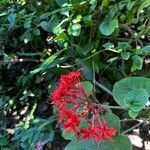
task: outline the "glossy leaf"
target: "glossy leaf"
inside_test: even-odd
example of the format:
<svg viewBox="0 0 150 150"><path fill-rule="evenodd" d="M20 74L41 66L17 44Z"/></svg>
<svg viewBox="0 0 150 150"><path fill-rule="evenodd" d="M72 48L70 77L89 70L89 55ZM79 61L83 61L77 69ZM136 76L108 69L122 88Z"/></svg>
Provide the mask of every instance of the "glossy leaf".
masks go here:
<svg viewBox="0 0 150 150"><path fill-rule="evenodd" d="M143 58L139 57L141 56L136 55L132 57L133 63L131 68L131 72L134 72L136 70L141 70L143 66Z"/></svg>
<svg viewBox="0 0 150 150"><path fill-rule="evenodd" d="M113 20L108 20L110 21L106 20L107 21L103 20L105 21L101 23L99 27L100 32L104 35L108 36L112 34L118 26L118 19L114 18Z"/></svg>
<svg viewBox="0 0 150 150"><path fill-rule="evenodd" d="M78 23L74 24L71 24L70 27L70 33L74 36L79 36L81 32L81 25Z"/></svg>

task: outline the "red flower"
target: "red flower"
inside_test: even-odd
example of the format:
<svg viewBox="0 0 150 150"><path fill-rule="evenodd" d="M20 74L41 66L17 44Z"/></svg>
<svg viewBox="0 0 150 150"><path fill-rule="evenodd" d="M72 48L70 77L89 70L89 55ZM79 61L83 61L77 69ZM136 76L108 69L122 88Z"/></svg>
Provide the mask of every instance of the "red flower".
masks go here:
<svg viewBox="0 0 150 150"><path fill-rule="evenodd" d="M91 138L91 130L89 129L82 129L79 131L79 135L81 135L82 139L85 140Z"/></svg>
<svg viewBox="0 0 150 150"><path fill-rule="evenodd" d="M116 134L116 130L113 128L108 128L106 121L103 126L102 128L101 126L102 138L105 139L112 139L110 138Z"/></svg>
<svg viewBox="0 0 150 150"><path fill-rule="evenodd" d="M79 126L80 122L78 116L73 114L74 115L72 115L69 117L67 119L64 123L63 128L66 129L67 133L68 132L72 131L77 132L77 127Z"/></svg>
<svg viewBox="0 0 150 150"><path fill-rule="evenodd" d="M56 107L58 108L58 123L62 123L62 127L68 132L72 132L72 131L82 138L83 139L87 139L91 138L96 140L98 141L102 139L109 139L116 134L116 130L112 128L108 128L106 121L105 123L104 121L103 125L98 123L98 119L100 122L99 113L103 116L103 111L101 107L95 106L88 98L88 97L85 92L80 79L81 75L81 70L79 70L70 73L66 75L62 75L59 82L58 87L52 94L52 100L51 104ZM87 124L86 128L80 129L79 125L83 120L87 122Z"/></svg>

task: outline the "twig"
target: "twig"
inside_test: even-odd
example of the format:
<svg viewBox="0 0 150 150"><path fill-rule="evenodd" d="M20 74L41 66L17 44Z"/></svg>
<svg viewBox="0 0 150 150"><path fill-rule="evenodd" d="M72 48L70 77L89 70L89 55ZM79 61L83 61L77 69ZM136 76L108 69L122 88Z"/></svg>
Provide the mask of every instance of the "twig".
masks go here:
<svg viewBox="0 0 150 150"><path fill-rule="evenodd" d="M119 106L113 106L105 105L101 105L102 107L107 108L115 109L126 110L126 109Z"/></svg>
<svg viewBox="0 0 150 150"><path fill-rule="evenodd" d="M3 65L8 64L20 63L25 62L37 62L38 63L42 61L40 60L28 58L25 58L23 59L12 60L7 62L3 62L0 64L5 64Z"/></svg>
<svg viewBox="0 0 150 150"><path fill-rule="evenodd" d="M129 121L139 121L139 119L125 119L127 118L119 120L122 122Z"/></svg>
<svg viewBox="0 0 150 150"><path fill-rule="evenodd" d="M140 122L137 124L128 129L121 133L125 134L131 131L145 122L146 121L141 121L143 122Z"/></svg>

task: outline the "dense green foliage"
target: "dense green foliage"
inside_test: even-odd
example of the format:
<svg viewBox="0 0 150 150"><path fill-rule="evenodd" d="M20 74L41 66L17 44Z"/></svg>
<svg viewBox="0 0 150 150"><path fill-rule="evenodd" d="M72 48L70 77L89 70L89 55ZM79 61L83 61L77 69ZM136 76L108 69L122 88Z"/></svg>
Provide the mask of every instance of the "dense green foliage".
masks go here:
<svg viewBox="0 0 150 150"><path fill-rule="evenodd" d="M69 0L29 0L1 0L0 3L0 90L0 149L29 149L33 150L41 140L45 146L48 142L57 140L57 135L61 135L60 131L56 130L53 115L55 112L50 104L49 96L56 87L60 75L70 72L79 68L83 68L83 72L84 78L93 84L86 87L87 93L92 87L95 95L99 101L107 106L108 104L117 105L113 99L111 90L116 82L126 77L137 76L150 78L150 57L150 0ZM124 98L125 104L131 111L135 111L133 107L129 104L130 100L128 98L133 96L137 98L137 93L144 93L144 103L137 102L142 106L136 109L137 113L144 107L150 95L146 95L145 91L133 91ZM129 111L130 116L137 116L136 115ZM118 134L122 139L126 136ZM117 103L120 105L118 98L116 98ZM144 115L145 118L150 118L150 116ZM110 109L106 107L107 111L111 111ZM111 142L108 146L113 146ZM114 137L118 141L118 137ZM127 138L126 141L130 144Z"/></svg>

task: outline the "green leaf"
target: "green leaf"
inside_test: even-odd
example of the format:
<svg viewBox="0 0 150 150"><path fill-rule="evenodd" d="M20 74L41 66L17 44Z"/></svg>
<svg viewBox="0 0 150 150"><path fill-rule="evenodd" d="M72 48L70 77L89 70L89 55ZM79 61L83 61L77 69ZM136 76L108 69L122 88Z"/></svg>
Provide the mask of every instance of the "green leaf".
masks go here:
<svg viewBox="0 0 150 150"><path fill-rule="evenodd" d="M115 84L113 88L113 96L116 102L121 106L129 109L129 115L132 117L137 116L138 112L139 111L143 108L148 100L148 98L150 95L150 79L141 77L127 77L116 83Z"/></svg>
<svg viewBox="0 0 150 150"><path fill-rule="evenodd" d="M112 141L107 140L106 142L105 140L101 141L101 142L99 146L100 149L98 150L132 150L132 145L130 140L127 136L120 134L112 138Z"/></svg>
<svg viewBox="0 0 150 150"><path fill-rule="evenodd" d="M133 63L131 68L131 72L134 72L136 70L141 70L143 65L143 58L139 57L141 56L136 55L132 57Z"/></svg>
<svg viewBox="0 0 150 150"><path fill-rule="evenodd" d="M46 21L42 21L41 23L40 21L39 27L40 25L43 29L44 30L48 32L52 32L51 29L51 21L47 22Z"/></svg>
<svg viewBox="0 0 150 150"><path fill-rule="evenodd" d="M91 43L87 44L83 47L80 48L79 51L81 53L85 55L86 55L91 51L94 49L95 44L94 43ZM77 50L78 50L78 49L77 48Z"/></svg>
<svg viewBox="0 0 150 150"><path fill-rule="evenodd" d="M138 9L137 17L139 17L139 15L141 11L142 10L147 7L150 6L150 0L144 0L144 1L140 6Z"/></svg>
<svg viewBox="0 0 150 150"><path fill-rule="evenodd" d="M120 106L125 107L126 107L125 102L124 104L124 99L128 92L129 92L136 89L145 89L149 96L150 96L150 79L142 77L128 77L126 78L125 78L115 83L114 87L113 88L113 95L114 99Z"/></svg>
<svg viewBox="0 0 150 150"><path fill-rule="evenodd" d="M48 13L46 13L42 14L39 18L41 20L48 18L50 15L49 11Z"/></svg>
<svg viewBox="0 0 150 150"><path fill-rule="evenodd" d="M107 121L108 127L110 127L115 128L119 133L121 128L120 121L119 117L112 113L107 113L104 115L104 119Z"/></svg>
<svg viewBox="0 0 150 150"><path fill-rule="evenodd" d="M63 129L62 136L67 140L71 140L75 137L75 133L73 132L69 133L64 130Z"/></svg>
<svg viewBox="0 0 150 150"><path fill-rule="evenodd" d="M118 26L118 19L115 18L112 20L107 21L109 20L105 20L100 24L99 29L102 34L108 36L112 34Z"/></svg>
<svg viewBox="0 0 150 150"><path fill-rule="evenodd" d="M107 50L114 49L114 44L109 42L107 43L106 43L102 46Z"/></svg>
<svg viewBox="0 0 150 150"><path fill-rule="evenodd" d="M69 17L69 14L70 8L66 2L61 9L60 12L60 14L65 15L68 17Z"/></svg>
<svg viewBox="0 0 150 150"><path fill-rule="evenodd" d="M128 113L130 117L134 119L135 118L137 117L138 114L139 113L131 110L129 110Z"/></svg>
<svg viewBox="0 0 150 150"><path fill-rule="evenodd" d="M80 141L74 140L70 142L65 148L65 150L100 150L98 148L98 144L91 140L86 140Z"/></svg>
<svg viewBox="0 0 150 150"><path fill-rule="evenodd" d="M40 30L38 29L33 29L33 34L38 36L39 34L40 36Z"/></svg>
<svg viewBox="0 0 150 150"><path fill-rule="evenodd" d="M111 63L119 59L119 57L113 57L109 59L108 58L107 62Z"/></svg>
<svg viewBox="0 0 150 150"><path fill-rule="evenodd" d="M107 6L109 5L110 1L111 0L103 0L102 2L102 6L108 7Z"/></svg>
<svg viewBox="0 0 150 150"><path fill-rule="evenodd" d="M43 71L46 69L47 69L47 68L58 56L62 51L60 51L52 55L43 62L40 66L40 67L30 72L31 75L38 73L38 72Z"/></svg>
<svg viewBox="0 0 150 150"><path fill-rule="evenodd" d="M31 27L31 21L26 21L23 25L24 28L27 29Z"/></svg>
<svg viewBox="0 0 150 150"><path fill-rule="evenodd" d="M70 33L74 36L79 36L81 32L81 25L78 23L74 23L76 24L71 24L69 28Z"/></svg>
<svg viewBox="0 0 150 150"><path fill-rule="evenodd" d="M121 55L124 60L128 60L130 57L130 53L128 52L122 52Z"/></svg>
<svg viewBox="0 0 150 150"><path fill-rule="evenodd" d="M82 84L87 95L90 95L93 90L93 84L92 83L88 81L84 81L83 83L82 81Z"/></svg>
<svg viewBox="0 0 150 150"><path fill-rule="evenodd" d="M15 14L10 14L7 18L10 24L9 27L9 31L16 23L16 19L17 15Z"/></svg>
<svg viewBox="0 0 150 150"><path fill-rule="evenodd" d="M60 6L61 6L65 3L67 3L67 0L55 0L56 3Z"/></svg>
<svg viewBox="0 0 150 150"><path fill-rule="evenodd" d="M69 39L66 33L63 32L63 33L57 35L54 39L56 41L68 41Z"/></svg>
<svg viewBox="0 0 150 150"><path fill-rule="evenodd" d="M92 26L93 21L92 20L92 16L90 15L86 16L85 17L84 15L83 20L85 24L90 26L91 24Z"/></svg>
<svg viewBox="0 0 150 150"><path fill-rule="evenodd" d="M137 89L130 91L126 94L124 98L124 102L127 108L131 109L133 111L137 112L141 110L145 105L147 102L149 97L145 89Z"/></svg>
<svg viewBox="0 0 150 150"><path fill-rule="evenodd" d="M150 45L146 45L148 46L145 46L141 49L142 53L142 54L146 54L146 55L150 54Z"/></svg>
<svg viewBox="0 0 150 150"><path fill-rule="evenodd" d="M22 41L23 40L25 44L29 42L30 41L31 41L32 36L30 32L30 30L26 30L26 32L20 37Z"/></svg>

